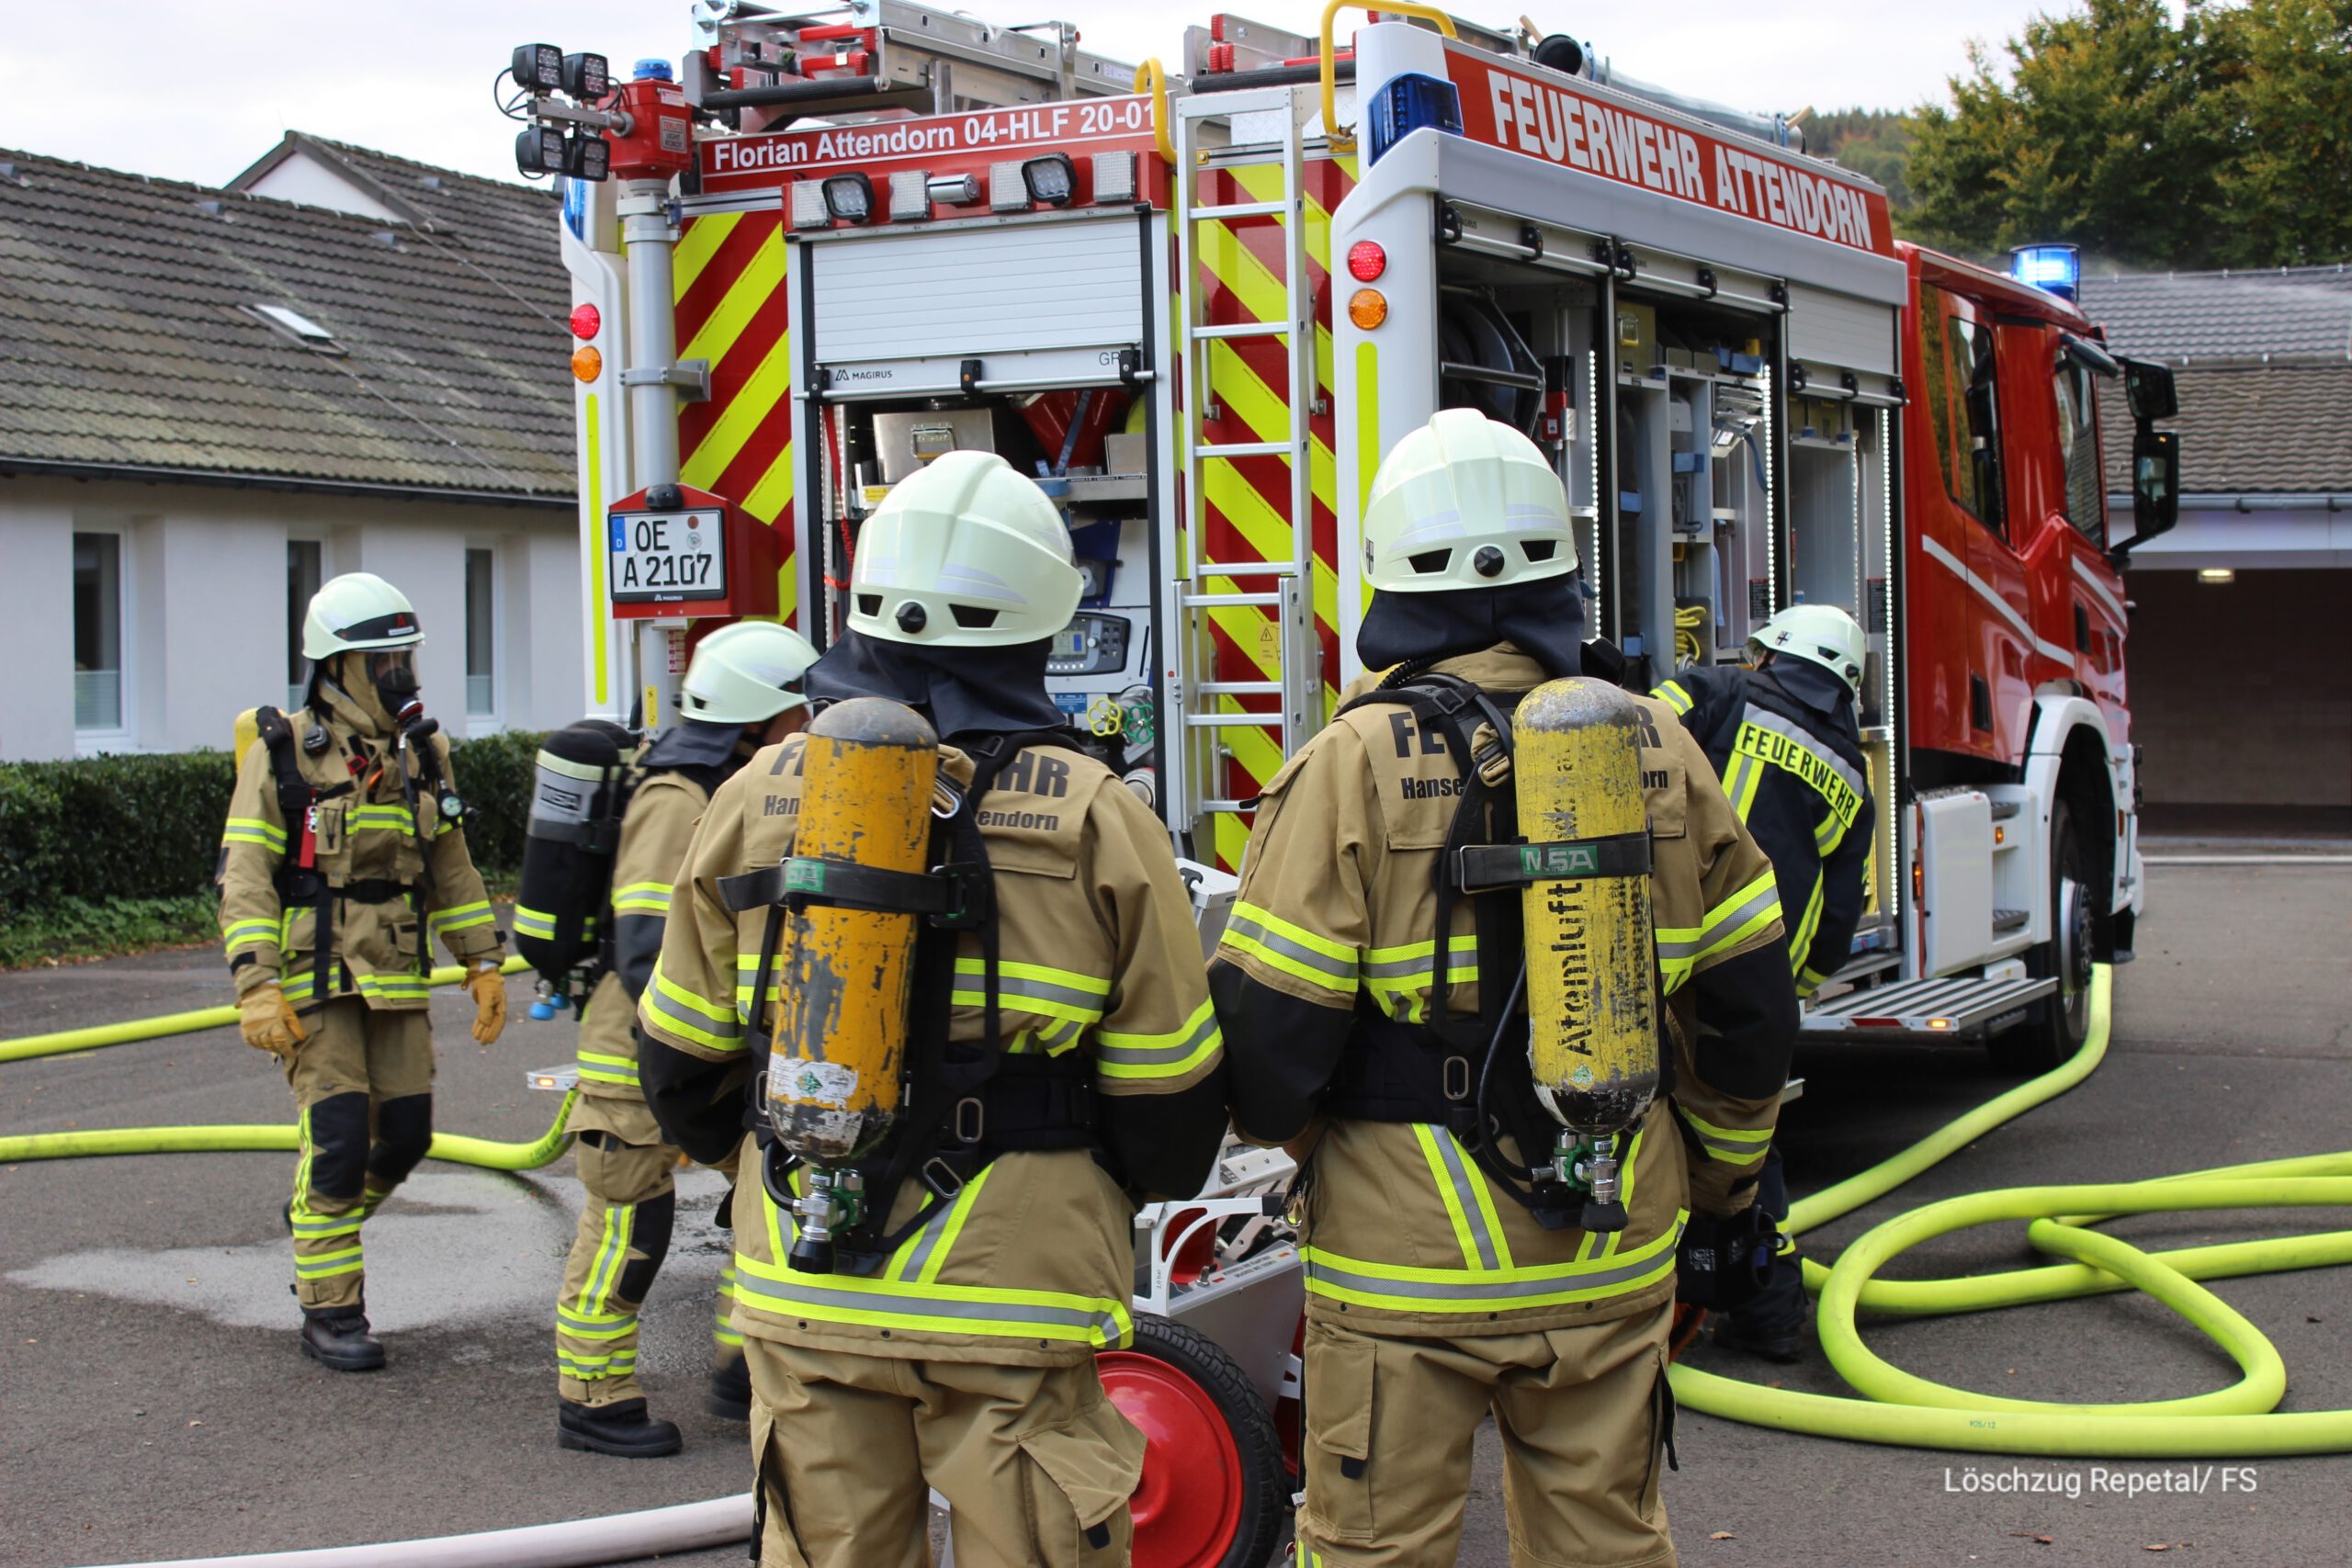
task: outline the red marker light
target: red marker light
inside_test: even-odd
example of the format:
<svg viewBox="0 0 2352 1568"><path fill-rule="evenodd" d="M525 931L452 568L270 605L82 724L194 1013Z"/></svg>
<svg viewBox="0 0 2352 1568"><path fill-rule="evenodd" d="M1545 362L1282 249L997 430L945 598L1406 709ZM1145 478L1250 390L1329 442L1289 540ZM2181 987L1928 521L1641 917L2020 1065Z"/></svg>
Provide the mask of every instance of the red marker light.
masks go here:
<svg viewBox="0 0 2352 1568"><path fill-rule="evenodd" d="M583 303L575 307L569 315L569 328L578 339L593 340L601 330L601 313L593 303Z"/></svg>
<svg viewBox="0 0 2352 1568"><path fill-rule="evenodd" d="M1348 265L1351 275L1359 281L1368 283L1378 279L1385 270L1385 251L1375 242L1365 240L1354 243L1348 252Z"/></svg>

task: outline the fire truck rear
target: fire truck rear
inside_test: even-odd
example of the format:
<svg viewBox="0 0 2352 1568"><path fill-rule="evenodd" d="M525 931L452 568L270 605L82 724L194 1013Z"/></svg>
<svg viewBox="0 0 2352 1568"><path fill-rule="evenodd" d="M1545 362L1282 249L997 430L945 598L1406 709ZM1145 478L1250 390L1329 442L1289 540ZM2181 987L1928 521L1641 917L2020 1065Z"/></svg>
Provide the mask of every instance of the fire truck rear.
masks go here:
<svg viewBox="0 0 2352 1568"><path fill-rule="evenodd" d="M1734 661L1766 616L1798 600L1846 608L1869 634L1860 722L1881 828L1853 952L1806 1014L1809 1031L1981 1037L2017 1066L2050 1065L2081 1043L2091 962L2127 956L2143 892L2124 658L2124 555L2173 522L2177 462L2167 373L2112 355L2072 300L2070 252L2032 249L2006 276L1894 241L1882 189L1803 151L1801 129L1623 78L1576 40L1387 5L1351 39L1294 33L1224 15L1186 31L1179 73L1096 58L1066 23L1012 29L896 0L814 16L704 0L683 69L650 61L614 84L597 56L520 50L525 167L565 174L562 245L574 282L590 706L660 725L697 632L743 615L785 618L823 646L839 634L862 523L895 482L946 449L993 449L1033 475L1065 512L1087 590L1048 666L1063 710L1106 741L1187 856L1237 866L1254 795L1360 671L1353 637L1366 601L1354 518L1382 453L1442 406L1472 406L1525 430L1554 457L1573 503L1589 618L1648 686L1682 664ZM1267 1256L1252 1166L1207 1208L1173 1217L1147 1256L1138 1297L1156 1306ZM1139 1547L1138 1561L1218 1562L1249 1544L1268 1483L1169 1511L1212 1520L1199 1542ZM2097 406L2122 394L2135 415L2133 526L2109 532ZM1264 1312L1213 1329L1269 1404L1294 1388Z"/></svg>

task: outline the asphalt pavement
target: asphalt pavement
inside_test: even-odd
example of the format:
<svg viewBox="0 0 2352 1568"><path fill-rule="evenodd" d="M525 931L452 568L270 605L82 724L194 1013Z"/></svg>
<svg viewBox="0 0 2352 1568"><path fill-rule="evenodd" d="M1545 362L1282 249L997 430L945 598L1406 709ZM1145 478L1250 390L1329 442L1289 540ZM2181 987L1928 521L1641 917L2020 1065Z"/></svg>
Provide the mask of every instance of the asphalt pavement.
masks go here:
<svg viewBox="0 0 2352 1568"><path fill-rule="evenodd" d="M369 1300L392 1365L375 1376L334 1375L298 1356L282 1222L289 1155L185 1155L0 1165L0 1563L56 1566L266 1551L493 1529L711 1497L742 1488L750 1469L741 1431L700 1412L712 1291L724 1255L714 1178L685 1179L675 1243L646 1314L643 1367L655 1408L684 1427L686 1451L663 1461L620 1461L556 1449L550 1308L579 1201L569 1159L525 1176L430 1164L368 1227ZM1978 1143L1901 1192L1808 1239L1824 1258L1889 1214L1951 1193L2050 1181L2115 1180L2344 1146L2352 1118L2352 863L2154 864L2136 964L2120 971L2113 1052L2089 1083ZM2119 1563L2188 1558L2255 1568L2346 1561L2342 1457L2256 1461L2250 1479L2174 1463L2014 1461L1864 1446L1742 1427L1685 1412L1667 1495L1682 1562L1711 1564ZM2235 1370L2205 1338L2143 1298L2121 1296L1868 1328L1881 1352L1923 1376L2006 1395L2105 1402L2186 1394L2232 1382ZM86 1127L288 1121L289 1100L273 1064L223 1030L0 1067L0 1134ZM1883 1158L2006 1085L1973 1047L1875 1044L1807 1049L1798 1061L1808 1092L1784 1117L1790 1179L1800 1195ZM0 976L0 1034L16 1035L214 1004L229 995L216 955L205 950ZM524 1089L524 1069L569 1058L572 1025L529 1021L517 981L507 1036L485 1052L466 1037L469 1009L451 992L435 999L441 1126L523 1141L544 1131L556 1100ZM2278 1343L2289 1369L2288 1410L2352 1408L2352 1295L2340 1270L2217 1283L2214 1287ZM1897 1277L2013 1267L2031 1259L2018 1225L1930 1243L1889 1270ZM2211 1214L2118 1222L2115 1233L2162 1246L2289 1233L2330 1220ZM1482 1435L1462 1562L1508 1562L1492 1432ZM1781 1369L1702 1347L1696 1364L1796 1389L1845 1392L1820 1358ZM740 1564L733 1548L678 1561Z"/></svg>

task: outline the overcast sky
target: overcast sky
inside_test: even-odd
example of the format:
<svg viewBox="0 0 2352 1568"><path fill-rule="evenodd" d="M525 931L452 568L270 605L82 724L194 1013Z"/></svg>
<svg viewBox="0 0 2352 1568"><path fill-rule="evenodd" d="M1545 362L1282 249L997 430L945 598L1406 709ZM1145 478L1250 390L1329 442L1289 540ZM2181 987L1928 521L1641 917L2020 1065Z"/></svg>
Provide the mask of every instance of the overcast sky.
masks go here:
<svg viewBox="0 0 2352 1568"><path fill-rule="evenodd" d="M24 0L0 27L0 146L162 176L223 184L294 128L476 173L512 177L513 126L493 111L491 83L514 44L533 40L607 53L618 73L637 56L679 57L692 39L684 0L104 0L97 5ZM1459 14L1508 26L1522 6L1544 26L1584 37L1627 74L1748 108L1905 107L1943 93L1972 37L1998 42L2038 11L2066 8L2066 0L1905 0L1883 6L1771 0L1679 0L1673 4L1548 6L1532 0L1455 1ZM1213 0L1182 7L1160 0L973 0L982 15L1014 24L1057 15L1080 25L1089 49L1125 61L1158 53L1177 68L1184 26L1204 20ZM1319 9L1305 0L1241 0L1238 14L1306 28Z"/></svg>

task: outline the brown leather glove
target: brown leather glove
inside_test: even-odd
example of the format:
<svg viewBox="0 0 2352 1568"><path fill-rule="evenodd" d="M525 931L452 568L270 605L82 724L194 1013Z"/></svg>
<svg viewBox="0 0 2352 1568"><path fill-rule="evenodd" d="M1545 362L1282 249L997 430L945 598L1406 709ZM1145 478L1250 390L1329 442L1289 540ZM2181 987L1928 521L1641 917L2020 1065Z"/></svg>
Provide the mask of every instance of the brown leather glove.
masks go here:
<svg viewBox="0 0 2352 1568"><path fill-rule="evenodd" d="M308 1037L299 1018L286 999L278 983L271 982L255 986L240 998L240 1033L247 1044L288 1059Z"/></svg>
<svg viewBox="0 0 2352 1568"><path fill-rule="evenodd" d="M472 1036L479 1043L486 1046L496 1042L503 1031L506 1014L505 979L497 959L481 960L483 966L471 973L464 982L477 1007L477 1017L471 1028Z"/></svg>

